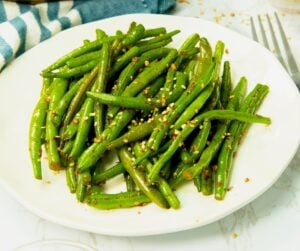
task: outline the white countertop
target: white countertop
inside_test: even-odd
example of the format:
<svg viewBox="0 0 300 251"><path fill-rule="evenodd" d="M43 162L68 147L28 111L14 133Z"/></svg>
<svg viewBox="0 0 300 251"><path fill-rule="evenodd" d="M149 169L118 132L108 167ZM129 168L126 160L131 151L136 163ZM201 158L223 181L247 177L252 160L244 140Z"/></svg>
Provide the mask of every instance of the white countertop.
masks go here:
<svg viewBox="0 0 300 251"><path fill-rule="evenodd" d="M62 240L76 242L88 245L99 251L109 251L120 250L124 251L139 250L143 251L150 250L190 250L220 250L224 251L239 250L246 251L251 250L270 250L277 251L281 250L296 251L300 249L300 149L289 166L276 183L266 192L256 200L229 216L219 221L204 227L192 230L171 234L156 236L132 238L105 236L76 230L60 226L42 219L29 212L0 186L0 250L7 251L32 242L44 240ZM275 9L270 6L268 1L260 0L197 0L181 0L172 14L177 15L198 17L214 21L250 37L249 17L256 14L273 13ZM279 12L292 48L300 67L300 14L294 15ZM83 249L56 248L51 250L85 250ZM49 250L51 249L29 249L33 250Z"/></svg>

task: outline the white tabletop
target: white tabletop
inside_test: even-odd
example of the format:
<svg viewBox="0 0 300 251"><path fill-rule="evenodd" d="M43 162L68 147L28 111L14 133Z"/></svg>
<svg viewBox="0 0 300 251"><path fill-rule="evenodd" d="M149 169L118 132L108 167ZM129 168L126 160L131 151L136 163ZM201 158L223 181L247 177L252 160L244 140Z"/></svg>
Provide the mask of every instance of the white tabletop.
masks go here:
<svg viewBox="0 0 300 251"><path fill-rule="evenodd" d="M149 250L187 250L191 251L196 250L244 250L279 250L300 250L300 152L299 150L294 159L279 179L270 189L257 199L243 208L229 216L219 221L204 227L192 230L171 234L156 236L134 238L114 237L100 235L76 230L57 225L42 219L29 212L0 186L0 250L12 250L25 244L43 240L61 240L88 245L96 250L110 251L119 250L125 251L138 250L144 251ZM249 17L256 14L273 13L275 9L267 1L261 0L213 0L181 0L172 14L177 15L198 17L214 21L250 37ZM300 16L279 12L280 16L283 23L293 51L300 67ZM72 250L65 248L59 248L55 250ZM45 249L29 249L33 250L47 250ZM71 249L75 250L85 250L83 249Z"/></svg>

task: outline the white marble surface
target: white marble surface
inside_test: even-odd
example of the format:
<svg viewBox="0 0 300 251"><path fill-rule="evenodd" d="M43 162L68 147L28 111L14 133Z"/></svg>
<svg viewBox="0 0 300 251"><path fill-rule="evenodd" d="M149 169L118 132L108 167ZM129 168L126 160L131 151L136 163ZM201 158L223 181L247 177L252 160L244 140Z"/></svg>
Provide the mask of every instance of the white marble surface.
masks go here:
<svg viewBox="0 0 300 251"><path fill-rule="evenodd" d="M0 251L14 250L25 244L43 240L61 240L75 242L88 245L95 250L103 251L162 250L221 250L225 251L238 250L246 251L251 250L272 250L277 251L281 250L296 251L300 250L300 149L292 162L276 183L266 192L252 203L229 216L217 222L201 228L172 234L137 238L113 237L94 234L67 228L52 223L35 216L24 208L0 187ZM177 15L200 17L214 21L250 37L249 15L271 13L275 10L270 6L268 1L258 0L205 0L201 1L191 0L181 0L172 14ZM280 13L281 18L291 45L300 66L300 14L293 15ZM25 250L85 250L81 249L70 249L60 246L52 249L42 249L34 248Z"/></svg>

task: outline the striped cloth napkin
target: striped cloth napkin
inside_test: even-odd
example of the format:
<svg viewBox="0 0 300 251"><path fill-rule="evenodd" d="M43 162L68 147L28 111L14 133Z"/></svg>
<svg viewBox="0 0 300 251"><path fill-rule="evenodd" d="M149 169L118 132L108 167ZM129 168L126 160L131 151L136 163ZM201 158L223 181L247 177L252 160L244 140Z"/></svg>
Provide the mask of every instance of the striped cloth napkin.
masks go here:
<svg viewBox="0 0 300 251"><path fill-rule="evenodd" d="M63 30L80 24L114 16L131 13L164 13L176 5L176 0L93 0L53 1L33 5L22 3L7 1L0 0L0 71L13 59L39 43Z"/></svg>

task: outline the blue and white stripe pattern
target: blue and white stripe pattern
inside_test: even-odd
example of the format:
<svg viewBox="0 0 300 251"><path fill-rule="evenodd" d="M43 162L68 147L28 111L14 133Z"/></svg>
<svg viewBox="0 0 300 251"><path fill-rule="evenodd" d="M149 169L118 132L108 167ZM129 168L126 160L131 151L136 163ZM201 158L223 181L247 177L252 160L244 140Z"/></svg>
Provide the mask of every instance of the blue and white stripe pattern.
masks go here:
<svg viewBox="0 0 300 251"><path fill-rule="evenodd" d="M38 5L31 5L0 0L0 70L14 58L46 39L56 34L62 30L81 24L113 16L131 13L163 13L176 5L176 0L86 0L60 1L37 4Z"/></svg>

